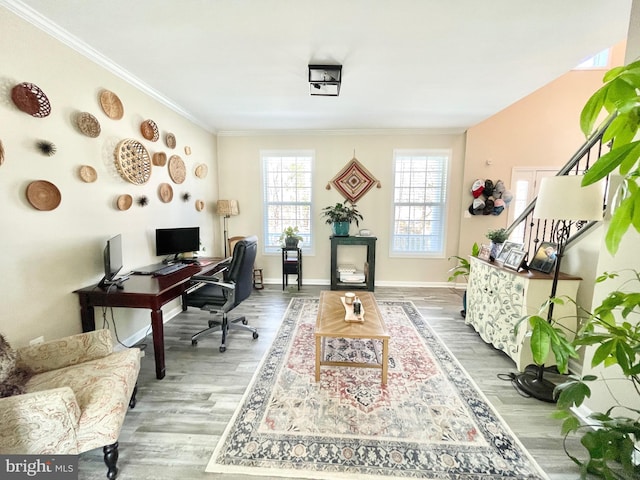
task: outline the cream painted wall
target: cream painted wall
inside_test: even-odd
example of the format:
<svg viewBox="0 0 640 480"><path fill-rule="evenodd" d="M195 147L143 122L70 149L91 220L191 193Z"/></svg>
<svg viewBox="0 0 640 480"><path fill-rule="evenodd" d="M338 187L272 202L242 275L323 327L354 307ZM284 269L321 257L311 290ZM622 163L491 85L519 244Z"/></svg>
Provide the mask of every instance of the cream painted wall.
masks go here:
<svg viewBox="0 0 640 480"><path fill-rule="evenodd" d="M330 226L325 224L320 215L321 208L344 200L335 189L326 190L326 185L354 155L381 182L382 188L371 190L356 203L364 218L359 228L368 228L377 236L376 263L376 284L417 285L445 285L451 264L446 258L457 251L460 203L461 194L460 189L463 166L464 134L423 134L379 133L375 134L341 133L301 134L280 132L272 135L219 135L218 150L221 183L220 188L221 198L238 198L241 215L229 219L229 235L256 234L263 239L262 187L260 157L260 150L297 149L310 149L315 151L314 191L313 210L315 252L303 256L303 280L308 283L329 284L330 241ZM449 180L449 201L447 215L447 252L443 258L393 258L389 256L390 223L392 200L392 162L394 149L430 149L452 149L452 159ZM264 274L269 282L281 283L281 261L279 255L265 255L260 251L257 262L264 270ZM351 234L357 233L356 225L352 225Z"/></svg>
<svg viewBox="0 0 640 480"><path fill-rule="evenodd" d="M470 188L476 178L497 180L501 178L509 189L513 167L546 167L561 168L579 148L584 141L584 137L579 128L579 115L586 101L602 84L603 70L570 71L548 85L536 91L481 123L469 129L467 135L465 171L464 170L460 218L460 256L468 256L474 242L489 243L484 234L490 229L507 227L509 218L507 210L498 216L471 216L466 211L472 200ZM621 42L612 48L611 66L623 65L625 42Z"/></svg>
<svg viewBox="0 0 640 480"><path fill-rule="evenodd" d="M212 134L193 124L139 90L4 9L0 9L0 63L2 67L0 105L0 136L5 152L5 162L0 167L0 196L2 268L0 278L0 330L14 346L25 345L30 339L43 335L46 340L81 332L78 299L73 290L98 282L102 275L102 251L108 237L120 233L123 237L124 271L157 261L153 236L156 228L180 226L200 226L202 239L209 253L220 244L218 226L214 220L212 204L217 197L216 139ZM122 180L115 171L113 161L114 146L123 138L133 138L142 142L150 152L164 151L168 154L180 154L187 166L187 179L180 186L171 182L166 168L154 167L150 181L139 187ZM23 81L35 83L45 92L52 104L52 112L47 118L35 118L17 109L10 99L11 87ZM37 211L26 201L25 190L29 182L41 179L54 183L61 190L62 202L54 211ZM116 309L113 314L121 341L149 325L149 311ZM98 97L102 88L117 92L124 105L124 118L118 121L109 119L100 108ZM98 138L89 138L78 131L73 120L78 111L89 111L100 121L103 130ZM116 210L114 202L119 194L149 197L149 205L143 208L135 204L127 211ZM154 143L142 139L139 124L149 117L159 125L161 140ZM97 169L98 181L84 184L78 177L78 167L85 163ZM173 184L174 196L172 203L162 204L156 192L161 182ZM36 151L35 142L40 139L49 140L57 146L57 153L50 158ZM198 163L208 164L209 175L202 181L192 173ZM168 131L175 134L178 143L175 150L168 149L162 140ZM198 213L193 205L196 198L205 200L206 209ZM191 193L191 201L184 203L180 197L185 192ZM102 326L101 312L96 310L96 324ZM191 146L192 155L184 155L184 146Z"/></svg>

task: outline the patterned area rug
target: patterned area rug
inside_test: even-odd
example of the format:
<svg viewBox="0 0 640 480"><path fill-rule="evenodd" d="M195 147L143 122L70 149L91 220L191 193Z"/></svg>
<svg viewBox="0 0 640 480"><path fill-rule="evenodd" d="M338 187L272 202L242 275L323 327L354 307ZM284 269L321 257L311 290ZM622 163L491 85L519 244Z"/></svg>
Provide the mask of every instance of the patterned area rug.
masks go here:
<svg viewBox="0 0 640 480"><path fill-rule="evenodd" d="M315 343L313 333L318 305L318 299L292 299L278 333L209 462L206 471L320 479L355 478L362 479L411 478L465 480L526 479L547 479L545 475L478 390L468 375L423 319L411 302L379 302L380 309L391 333L388 384L382 387L379 369L322 366L321 382L315 383ZM330 340L325 354L335 360L375 361L374 346L370 340Z"/></svg>

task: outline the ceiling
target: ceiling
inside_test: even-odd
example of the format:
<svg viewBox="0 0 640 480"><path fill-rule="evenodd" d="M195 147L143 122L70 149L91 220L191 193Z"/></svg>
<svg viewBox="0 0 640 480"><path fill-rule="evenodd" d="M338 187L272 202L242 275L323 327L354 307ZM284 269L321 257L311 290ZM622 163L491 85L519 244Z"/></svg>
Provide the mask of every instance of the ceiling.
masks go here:
<svg viewBox="0 0 640 480"><path fill-rule="evenodd" d="M212 132L299 130L414 129L463 130L487 118L578 65L580 61L626 38L632 0L605 2L601 0L447 0L132 0L22 0L0 0L0 4L42 28ZM341 91L338 97L309 96L307 64L343 64Z"/></svg>

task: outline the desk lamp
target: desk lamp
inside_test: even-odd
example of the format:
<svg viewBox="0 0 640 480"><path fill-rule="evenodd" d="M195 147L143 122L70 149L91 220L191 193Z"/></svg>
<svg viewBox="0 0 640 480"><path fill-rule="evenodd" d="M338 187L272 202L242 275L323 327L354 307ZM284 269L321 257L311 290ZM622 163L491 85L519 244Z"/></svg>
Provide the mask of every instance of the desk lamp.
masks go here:
<svg viewBox="0 0 640 480"><path fill-rule="evenodd" d="M602 182L584 187L581 186L583 175L563 175L542 179L532 218L551 222L551 241L558 244L551 291L549 298L554 298L556 294L561 261L566 243L570 236L573 222L578 221L603 220L603 186ZM543 378L544 365L540 365L536 372L527 371L517 376L515 380L517 387L522 391L539 400L555 403L554 390L556 385ZM552 323L553 317L554 303L550 302L548 309L547 318L548 323Z"/></svg>
<svg viewBox="0 0 640 480"><path fill-rule="evenodd" d="M216 206L216 215L223 216L224 232L224 258L227 258L228 233L227 226L228 219L232 216L235 216L239 214L239 206L237 200L218 200Z"/></svg>

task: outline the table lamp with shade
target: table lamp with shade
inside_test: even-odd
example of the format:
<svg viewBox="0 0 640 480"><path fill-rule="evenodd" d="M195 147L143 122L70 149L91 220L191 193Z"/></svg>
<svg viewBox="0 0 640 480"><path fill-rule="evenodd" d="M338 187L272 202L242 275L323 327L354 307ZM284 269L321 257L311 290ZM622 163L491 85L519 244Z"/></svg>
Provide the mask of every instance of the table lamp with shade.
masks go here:
<svg viewBox="0 0 640 480"><path fill-rule="evenodd" d="M216 206L216 215L223 216L224 232L224 257L227 258L228 232L228 220L231 216L235 216L239 214L239 206L237 200L218 200Z"/></svg>
<svg viewBox="0 0 640 480"><path fill-rule="evenodd" d="M541 184L533 213L533 218L551 222L551 240L557 242L557 249L550 299L556 296L561 263L567 241L570 236L573 223L579 221L603 220L603 182L583 187L582 183L583 175L563 175L543 178ZM543 378L544 370L544 365L538 365L536 371L526 371L516 376L515 384L521 391L537 399L553 403L556 399L554 394L555 384ZM553 317L554 303L550 302L547 315L547 322L552 323Z"/></svg>

